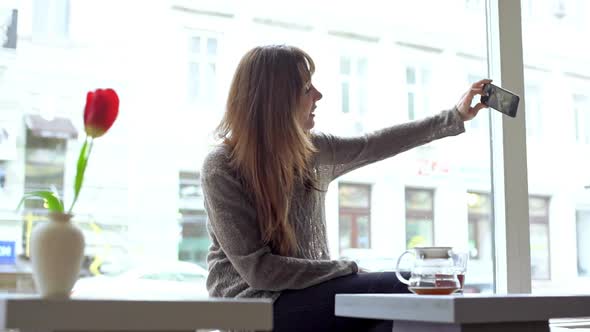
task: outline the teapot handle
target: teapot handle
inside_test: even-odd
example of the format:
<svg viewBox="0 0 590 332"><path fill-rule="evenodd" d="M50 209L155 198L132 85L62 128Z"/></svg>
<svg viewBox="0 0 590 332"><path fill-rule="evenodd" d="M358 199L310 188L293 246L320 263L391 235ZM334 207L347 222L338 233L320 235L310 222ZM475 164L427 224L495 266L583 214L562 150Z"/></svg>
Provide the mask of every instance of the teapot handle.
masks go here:
<svg viewBox="0 0 590 332"><path fill-rule="evenodd" d="M400 272L399 267L401 261L404 255L405 256L407 254L411 254L415 255L413 251L411 250L406 250L405 252L400 255L397 261L396 266L396 270L395 272L398 279L399 280L405 284L408 285L410 284L409 280L403 277Z"/></svg>

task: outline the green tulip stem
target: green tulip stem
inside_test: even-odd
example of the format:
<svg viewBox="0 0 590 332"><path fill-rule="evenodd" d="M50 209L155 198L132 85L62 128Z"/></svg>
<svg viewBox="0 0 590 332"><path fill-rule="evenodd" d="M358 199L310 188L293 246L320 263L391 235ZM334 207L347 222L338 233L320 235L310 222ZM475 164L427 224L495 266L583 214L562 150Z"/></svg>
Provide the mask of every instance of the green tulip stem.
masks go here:
<svg viewBox="0 0 590 332"><path fill-rule="evenodd" d="M68 209L68 214L71 214L74 206L79 196L80 191L82 186L84 175L89 157L92 149L93 143L93 137L87 135L79 155L77 167L77 171L74 189L74 198L69 210Z"/></svg>

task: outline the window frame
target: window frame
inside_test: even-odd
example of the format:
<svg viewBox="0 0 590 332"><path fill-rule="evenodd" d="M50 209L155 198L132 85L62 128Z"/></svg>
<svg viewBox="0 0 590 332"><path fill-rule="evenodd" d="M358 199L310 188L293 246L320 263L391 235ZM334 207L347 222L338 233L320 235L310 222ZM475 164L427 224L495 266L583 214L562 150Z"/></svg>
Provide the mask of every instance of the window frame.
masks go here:
<svg viewBox="0 0 590 332"><path fill-rule="evenodd" d="M501 294L520 293L532 293L530 255L530 244L527 155L525 117L526 107L524 97L520 103L517 118L504 117L498 112L489 112L491 123L490 133L493 212L494 277L495 293ZM486 5L488 56L489 76L495 83L519 95L524 95L524 74L521 5L520 1L487 0Z"/></svg>

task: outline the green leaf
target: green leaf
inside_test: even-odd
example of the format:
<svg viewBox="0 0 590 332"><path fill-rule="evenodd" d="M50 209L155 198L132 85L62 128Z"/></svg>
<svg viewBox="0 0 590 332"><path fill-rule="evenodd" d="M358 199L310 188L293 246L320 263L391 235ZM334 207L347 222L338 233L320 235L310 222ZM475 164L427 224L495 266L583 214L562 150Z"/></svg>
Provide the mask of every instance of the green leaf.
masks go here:
<svg viewBox="0 0 590 332"><path fill-rule="evenodd" d="M64 212L64 206L62 202L56 195L56 194L50 191L33 191L35 192L26 193L21 200L16 209L19 209L26 199L35 198L40 198L44 200L48 205L48 209L52 212Z"/></svg>

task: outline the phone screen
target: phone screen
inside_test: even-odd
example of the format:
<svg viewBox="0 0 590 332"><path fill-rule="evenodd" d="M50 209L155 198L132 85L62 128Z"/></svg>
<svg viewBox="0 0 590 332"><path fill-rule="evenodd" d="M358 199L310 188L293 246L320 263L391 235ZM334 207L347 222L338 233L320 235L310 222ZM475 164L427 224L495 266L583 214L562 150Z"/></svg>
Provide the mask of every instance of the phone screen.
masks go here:
<svg viewBox="0 0 590 332"><path fill-rule="evenodd" d="M512 117L516 117L520 97L513 93L509 91L494 85L490 83L485 85L483 89L484 93L481 98L481 102L490 107L500 112Z"/></svg>

